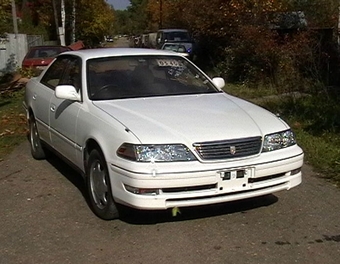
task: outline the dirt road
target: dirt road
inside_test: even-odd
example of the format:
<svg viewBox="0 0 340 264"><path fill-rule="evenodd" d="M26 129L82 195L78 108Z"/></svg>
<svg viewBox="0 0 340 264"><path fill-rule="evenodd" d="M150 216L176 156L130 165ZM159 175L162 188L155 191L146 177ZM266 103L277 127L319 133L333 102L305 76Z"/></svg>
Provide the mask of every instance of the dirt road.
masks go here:
<svg viewBox="0 0 340 264"><path fill-rule="evenodd" d="M0 208L1 212L0 225L0 263L35 263L165 263L338 263L340 252L340 190L321 179L317 178L308 166L304 166L304 180L302 185L287 192L282 192L256 199L212 206L182 209L180 215L173 217L169 211L153 212L131 211L120 220L104 221L97 218L90 210L82 194L84 186L81 176L55 157L47 161L37 161L31 158L28 144L26 141L0 164Z"/></svg>

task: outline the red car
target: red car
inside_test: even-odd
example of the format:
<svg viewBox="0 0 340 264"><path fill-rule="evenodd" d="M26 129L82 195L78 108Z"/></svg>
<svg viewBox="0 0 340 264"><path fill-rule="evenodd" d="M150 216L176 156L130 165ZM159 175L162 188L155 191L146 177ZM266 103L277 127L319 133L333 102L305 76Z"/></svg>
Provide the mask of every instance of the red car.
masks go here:
<svg viewBox="0 0 340 264"><path fill-rule="evenodd" d="M63 52L73 50L69 47L63 46L35 46L30 48L30 49L24 58L22 64L22 68L25 69L32 68L36 73L40 73L43 70L52 62L56 55L57 55Z"/></svg>

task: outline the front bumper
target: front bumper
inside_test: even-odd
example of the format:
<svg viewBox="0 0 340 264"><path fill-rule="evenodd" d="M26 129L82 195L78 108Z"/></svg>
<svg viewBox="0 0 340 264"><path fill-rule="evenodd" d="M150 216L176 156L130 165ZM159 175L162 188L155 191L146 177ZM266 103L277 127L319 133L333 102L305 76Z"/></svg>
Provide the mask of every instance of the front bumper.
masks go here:
<svg viewBox="0 0 340 264"><path fill-rule="evenodd" d="M268 160L260 158L241 161L228 163L217 163L206 165L190 163L191 170L173 171L164 171L160 168L155 169L151 164L149 167L149 173L143 173L125 169L109 164L112 192L116 202L132 207L140 209L164 209L178 207L186 207L213 204L255 197L273 193L284 190L288 190L300 184L302 180L301 168L303 164L303 159L304 155L301 149L297 147L301 151L293 151L294 155ZM131 187L137 190L142 190L141 194L132 192ZM202 169L206 166L207 170Z"/></svg>

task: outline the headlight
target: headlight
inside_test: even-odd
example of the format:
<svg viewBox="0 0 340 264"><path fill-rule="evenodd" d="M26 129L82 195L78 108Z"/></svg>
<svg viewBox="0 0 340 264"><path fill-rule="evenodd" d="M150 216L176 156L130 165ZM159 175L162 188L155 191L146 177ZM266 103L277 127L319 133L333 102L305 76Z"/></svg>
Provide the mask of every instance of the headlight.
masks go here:
<svg viewBox="0 0 340 264"><path fill-rule="evenodd" d="M286 130L286 131L270 134L265 136L264 139L263 148L262 152L266 152L280 149L288 147L296 144L295 136L293 132L290 130Z"/></svg>
<svg viewBox="0 0 340 264"><path fill-rule="evenodd" d="M123 143L117 151L117 156L134 161L145 162L162 162L185 161L189 161L196 160L195 156L192 153L187 147L181 144L176 144L154 145L136 145L127 143Z"/></svg>

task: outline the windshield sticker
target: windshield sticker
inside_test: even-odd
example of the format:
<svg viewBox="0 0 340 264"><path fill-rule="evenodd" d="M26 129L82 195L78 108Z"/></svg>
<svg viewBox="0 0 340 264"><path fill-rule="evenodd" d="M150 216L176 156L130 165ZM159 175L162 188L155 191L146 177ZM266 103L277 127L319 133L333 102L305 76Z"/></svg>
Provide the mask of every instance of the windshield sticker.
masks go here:
<svg viewBox="0 0 340 264"><path fill-rule="evenodd" d="M182 67L184 66L182 62L178 60L172 59L157 59L158 66L163 67Z"/></svg>
<svg viewBox="0 0 340 264"><path fill-rule="evenodd" d="M182 75L186 68L185 67L181 67L175 68L177 67L171 67L170 69L169 67L168 74L177 78Z"/></svg>

